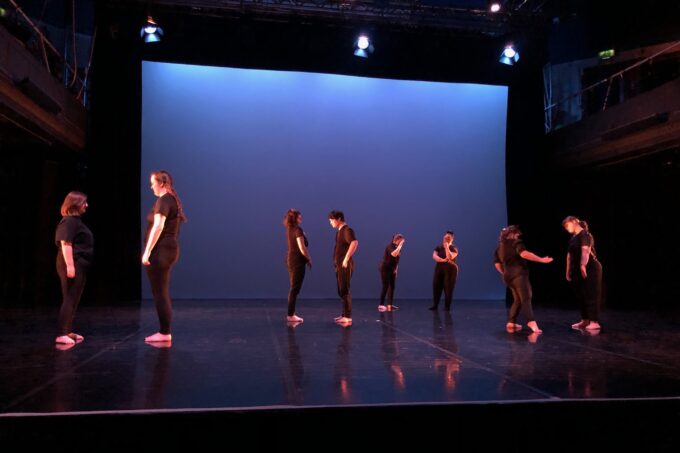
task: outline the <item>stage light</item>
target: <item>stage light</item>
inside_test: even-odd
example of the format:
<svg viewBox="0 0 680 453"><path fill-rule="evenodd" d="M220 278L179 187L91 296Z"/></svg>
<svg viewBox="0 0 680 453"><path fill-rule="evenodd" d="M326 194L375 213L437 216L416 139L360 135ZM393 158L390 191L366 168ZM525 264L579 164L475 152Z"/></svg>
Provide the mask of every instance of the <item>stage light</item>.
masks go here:
<svg viewBox="0 0 680 453"><path fill-rule="evenodd" d="M499 12L501 10L501 6L500 2L495 1L491 1L489 5L489 11L493 13Z"/></svg>
<svg viewBox="0 0 680 453"><path fill-rule="evenodd" d="M513 65L518 62L520 57L519 53L512 44L508 44L503 50L499 59L499 63L500 62L507 65Z"/></svg>
<svg viewBox="0 0 680 453"><path fill-rule="evenodd" d="M355 42L355 48L354 55L362 58L366 58L374 51L374 47L367 35L360 35Z"/></svg>
<svg viewBox="0 0 680 453"><path fill-rule="evenodd" d="M162 29L154 20L151 16L148 16L145 24L142 28L139 35L143 38L145 43L152 43L161 41L164 33Z"/></svg>

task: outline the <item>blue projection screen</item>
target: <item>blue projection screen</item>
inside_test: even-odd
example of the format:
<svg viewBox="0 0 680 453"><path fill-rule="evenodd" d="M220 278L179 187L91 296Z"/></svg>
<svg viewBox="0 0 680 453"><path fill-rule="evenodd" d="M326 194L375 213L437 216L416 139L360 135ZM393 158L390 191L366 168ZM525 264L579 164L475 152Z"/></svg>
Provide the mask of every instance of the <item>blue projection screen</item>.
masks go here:
<svg viewBox="0 0 680 453"><path fill-rule="evenodd" d="M381 286L377 265L394 232L406 235L396 286L395 299L431 299L434 262L430 256L447 229L455 231L460 271L454 299L501 299L506 293L491 260L500 228L506 224L505 153L507 86L392 80L314 73L287 72L144 62L142 96L142 235L146 229L145 218L155 199L147 183L150 170L167 169L173 176L188 218L180 234L181 255L172 275L171 293L174 298L287 298L288 276L285 265L286 241L282 218L289 207L301 210L314 266L307 275L299 298L337 298L332 258L335 234L326 216L333 209L344 211L347 223L355 230L359 243L352 286L353 297L378 299ZM144 275L143 298L151 298L150 288Z"/></svg>

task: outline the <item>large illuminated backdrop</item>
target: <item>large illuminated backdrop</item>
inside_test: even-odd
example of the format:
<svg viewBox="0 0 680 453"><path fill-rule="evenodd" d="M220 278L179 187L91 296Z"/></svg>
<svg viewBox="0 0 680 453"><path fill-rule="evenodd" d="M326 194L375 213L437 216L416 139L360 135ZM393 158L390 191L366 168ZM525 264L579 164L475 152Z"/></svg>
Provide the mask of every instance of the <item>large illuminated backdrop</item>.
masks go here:
<svg viewBox="0 0 680 453"><path fill-rule="evenodd" d="M176 298L286 298L289 280L284 263L286 245L282 217L289 207L301 209L314 263L304 283L300 298L336 298L335 279L331 262L335 234L326 217L331 209L343 210L360 243L352 286L354 298L378 298L380 287L378 264L392 234L400 231L407 239L399 269L395 298L430 298L433 263L431 255L446 229L453 229L460 252L460 274L454 298L495 299L504 297L504 289L491 261L499 230L506 223L505 150L507 87L502 86L379 79L327 74L254 70L144 62L142 96L142 223L154 201L148 182L149 171L162 168L171 172L189 220L181 229L181 259L173 271L171 293ZM151 298L149 285L144 277L143 297Z"/></svg>

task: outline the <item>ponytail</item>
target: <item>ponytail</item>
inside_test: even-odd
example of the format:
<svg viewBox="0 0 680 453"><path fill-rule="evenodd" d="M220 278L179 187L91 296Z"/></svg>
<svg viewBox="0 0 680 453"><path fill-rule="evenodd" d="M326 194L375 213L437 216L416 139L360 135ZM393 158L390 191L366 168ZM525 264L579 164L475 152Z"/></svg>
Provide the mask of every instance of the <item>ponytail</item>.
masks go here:
<svg viewBox="0 0 680 453"><path fill-rule="evenodd" d="M167 191L175 200L177 205L178 211L178 217L182 223L187 221L186 215L184 213L181 201L177 193L174 188L173 181L171 176L168 172L164 170L152 172L152 177L158 182L162 184Z"/></svg>

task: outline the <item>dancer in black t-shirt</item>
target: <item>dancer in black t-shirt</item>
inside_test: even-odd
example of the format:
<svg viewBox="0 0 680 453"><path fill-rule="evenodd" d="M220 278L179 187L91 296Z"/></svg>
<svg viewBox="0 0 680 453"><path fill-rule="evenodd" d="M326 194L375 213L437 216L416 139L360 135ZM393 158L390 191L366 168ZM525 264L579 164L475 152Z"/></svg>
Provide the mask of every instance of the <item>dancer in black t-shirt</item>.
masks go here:
<svg viewBox="0 0 680 453"><path fill-rule="evenodd" d="M398 309L398 307L393 305L393 297L401 251L405 241L404 235L399 234L395 234L390 243L386 248L381 262L379 268L382 283L382 287L378 309L381 312ZM384 303L386 295L388 302L386 307Z"/></svg>
<svg viewBox="0 0 680 453"><path fill-rule="evenodd" d="M566 278L572 285L581 309L581 321L572 325L575 330L583 328L591 331L600 330L599 317L602 295L602 267L596 256L593 237L589 232L587 223L573 216L568 216L563 220L562 225L572 236L569 241L566 265Z"/></svg>
<svg viewBox="0 0 680 453"><path fill-rule="evenodd" d="M352 257L358 247L358 241L353 230L345 223L344 213L340 211L331 211L328 216L331 227L338 230L336 234L336 241L333 260L336 273L337 285L338 293L343 303L343 308L342 315L335 318L335 322L345 326L352 323L352 298L350 290L350 283L354 267L354 263Z"/></svg>
<svg viewBox="0 0 680 453"><path fill-rule="evenodd" d="M457 247L453 245L454 235L453 231L446 231L444 235L442 244L436 247L433 252L432 257L436 264L434 271L433 286L433 305L428 309L436 310L438 306L442 291L443 290L445 294L445 310L449 311L451 306L453 293L454 291L458 273L458 266L456 263L458 252Z"/></svg>
<svg viewBox="0 0 680 453"><path fill-rule="evenodd" d="M180 223L186 220L180 200L174 188L171 175L165 171L158 171L151 174L150 179L151 188L154 194L158 198L147 217L148 224L146 245L142 258L142 263L146 268L154 299L160 323L160 328L159 332L145 338L146 342L169 342L173 339L171 335L172 305L169 293L170 273L179 256L179 249L178 238L180 227Z"/></svg>
<svg viewBox="0 0 680 453"><path fill-rule="evenodd" d="M82 222L81 215L85 213L88 207L87 196L81 192L73 191L66 196L61 208L62 218L56 229L55 236L55 242L58 249L56 264L56 268L60 281L62 293L62 304L59 312L58 323L58 335L55 342L61 345L72 345L84 339L82 336L71 331L74 318L86 281L87 272L91 264L93 255L93 235L87 226Z"/></svg>
<svg viewBox="0 0 680 453"><path fill-rule="evenodd" d="M305 274L305 265L312 267L312 260L307 248L309 244L307 239L300 225L302 221L302 214L297 210L293 209L289 209L284 218L283 222L287 232L287 240L288 248L286 260L289 274L290 286L288 297L288 308L287 321L293 323L303 322L303 319L295 314L296 302L297 297L301 289Z"/></svg>
<svg viewBox="0 0 680 453"><path fill-rule="evenodd" d="M521 330L522 326L515 323L520 310L527 321L527 325L533 333L542 333L535 320L532 308L532 290L530 282L527 260L547 264L554 260L550 257L540 257L527 250L523 241L519 238L522 233L517 225L511 225L501 230L498 247L495 252L495 267L502 276L505 283L511 290L513 297L513 303L509 311L506 329L510 332Z"/></svg>

